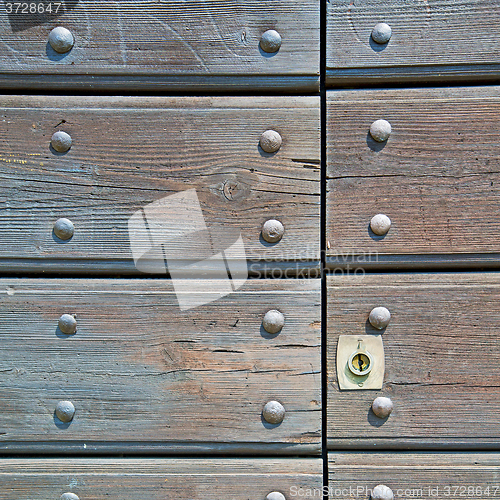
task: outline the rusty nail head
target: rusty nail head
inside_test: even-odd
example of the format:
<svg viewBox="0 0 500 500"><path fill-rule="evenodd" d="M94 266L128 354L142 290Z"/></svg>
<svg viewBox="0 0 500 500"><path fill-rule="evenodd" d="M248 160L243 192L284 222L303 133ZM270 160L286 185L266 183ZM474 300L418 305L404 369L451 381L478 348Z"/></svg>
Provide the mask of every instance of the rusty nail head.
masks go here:
<svg viewBox="0 0 500 500"><path fill-rule="evenodd" d="M271 29L263 33L261 37L260 44L261 49L267 53L275 53L280 49L282 41L280 34L275 30Z"/></svg>
<svg viewBox="0 0 500 500"><path fill-rule="evenodd" d="M284 418L285 414L285 409L282 404L277 401L269 401L264 407L263 412L263 416L266 421L271 424L278 424L282 422Z"/></svg>
<svg viewBox="0 0 500 500"><path fill-rule="evenodd" d="M71 148L72 144L72 140L70 135L65 132L61 131L57 131L52 135L51 142L52 148L56 151L62 153L67 152Z"/></svg>
<svg viewBox="0 0 500 500"><path fill-rule="evenodd" d="M372 410L375 415L379 418L384 419L388 417L393 410L393 404L390 398L384 397L377 397L372 404Z"/></svg>
<svg viewBox="0 0 500 500"><path fill-rule="evenodd" d="M59 239L64 240L68 240L72 238L74 234L74 226L72 222L68 219L64 218L59 218L55 223L53 229L55 234Z"/></svg>
<svg viewBox="0 0 500 500"><path fill-rule="evenodd" d="M62 422L67 423L72 420L75 413L75 408L73 404L69 401L60 401L57 405L55 411L57 418Z"/></svg>
<svg viewBox="0 0 500 500"><path fill-rule="evenodd" d="M387 141L391 134L392 128L390 124L387 120L379 119L372 123L369 131L371 136L375 141L379 142L383 142Z"/></svg>
<svg viewBox="0 0 500 500"><path fill-rule="evenodd" d="M282 238L284 234L284 228L283 224L279 221L274 219L272 219L265 222L262 228L262 235L263 239L269 243L274 243L279 242Z"/></svg>
<svg viewBox="0 0 500 500"><path fill-rule="evenodd" d="M69 334L68 335L76 333L77 329L77 323L75 317L71 315L67 314L63 314L59 319L58 325L60 330L65 334Z"/></svg>
<svg viewBox="0 0 500 500"><path fill-rule="evenodd" d="M261 135L260 142L260 146L262 150L268 153L273 153L277 152L280 148L282 144L282 140L281 135L277 132L273 130L267 130Z"/></svg>
<svg viewBox="0 0 500 500"><path fill-rule="evenodd" d="M378 23L373 28L371 36L374 41L379 44L386 44L390 39L392 35L392 30L390 26L386 23Z"/></svg>
<svg viewBox="0 0 500 500"><path fill-rule="evenodd" d="M383 214L377 214L371 219L370 223L370 227L372 231L375 235L382 236L388 233L390 229L392 224L391 219L387 216Z"/></svg>
<svg viewBox="0 0 500 500"><path fill-rule="evenodd" d="M371 498L373 500L393 500L394 496L393 492L388 486L384 485L378 485L372 489Z"/></svg>
<svg viewBox="0 0 500 500"><path fill-rule="evenodd" d="M266 496L266 500L286 500L286 497L280 492L275 491L270 493Z"/></svg>
<svg viewBox="0 0 500 500"><path fill-rule="evenodd" d="M279 311L274 309L266 312L263 321L263 327L268 333L275 334L281 331L285 323L285 319L283 314Z"/></svg>
<svg viewBox="0 0 500 500"><path fill-rule="evenodd" d="M74 38L71 32L66 28L60 26L53 29L50 33L48 39L49 43L53 49L55 51L59 53L65 53L71 50L74 44Z"/></svg>
<svg viewBox="0 0 500 500"><path fill-rule="evenodd" d="M79 500L79 498L76 494L69 492L61 495L60 500Z"/></svg>
<svg viewBox="0 0 500 500"><path fill-rule="evenodd" d="M387 327L390 321L391 317L390 311L384 307L376 307L370 312L369 317L369 321L372 326L377 329L381 330Z"/></svg>

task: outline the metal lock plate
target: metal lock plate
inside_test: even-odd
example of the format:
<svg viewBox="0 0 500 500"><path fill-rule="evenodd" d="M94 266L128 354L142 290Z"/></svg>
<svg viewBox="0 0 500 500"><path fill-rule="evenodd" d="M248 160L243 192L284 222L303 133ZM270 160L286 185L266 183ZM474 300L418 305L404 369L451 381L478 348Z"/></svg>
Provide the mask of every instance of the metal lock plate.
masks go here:
<svg viewBox="0 0 500 500"><path fill-rule="evenodd" d="M381 335L365 335L353 336L344 335L339 336L337 350L337 377L340 390L358 390L381 389L383 385L385 366L383 342Z"/></svg>

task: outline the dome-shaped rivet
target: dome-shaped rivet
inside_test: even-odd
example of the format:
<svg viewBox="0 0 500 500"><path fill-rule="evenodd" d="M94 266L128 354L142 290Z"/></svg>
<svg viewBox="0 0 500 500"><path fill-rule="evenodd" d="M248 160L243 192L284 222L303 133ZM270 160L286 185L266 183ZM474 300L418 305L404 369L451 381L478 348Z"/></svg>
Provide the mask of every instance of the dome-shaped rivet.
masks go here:
<svg viewBox="0 0 500 500"><path fill-rule="evenodd" d="M377 485L372 491L371 496L371 500L393 500L394 496L393 492L388 486L384 485Z"/></svg>
<svg viewBox="0 0 500 500"><path fill-rule="evenodd" d="M61 153L67 152L71 148L72 144L72 140L70 135L65 132L61 131L56 131L52 136L51 141L51 145L54 150Z"/></svg>
<svg viewBox="0 0 500 500"><path fill-rule="evenodd" d="M60 401L57 405L55 411L57 418L62 422L67 423L72 420L75 413L75 408L73 404L69 401Z"/></svg>
<svg viewBox="0 0 500 500"><path fill-rule="evenodd" d="M277 491L269 493L266 497L266 500L286 500L286 497L280 492L275 492Z"/></svg>
<svg viewBox="0 0 500 500"><path fill-rule="evenodd" d="M379 119L372 123L370 127L370 134L373 139L378 142L383 142L387 141L391 134L392 128L389 122L383 119Z"/></svg>
<svg viewBox="0 0 500 500"><path fill-rule="evenodd" d="M275 53L280 49L282 41L280 34L275 30L271 29L263 33L261 37L260 44L261 49L267 53Z"/></svg>
<svg viewBox="0 0 500 500"><path fill-rule="evenodd" d="M61 240L68 240L72 238L74 234L74 226L72 222L68 219L64 218L59 218L55 223L53 227L54 234Z"/></svg>
<svg viewBox="0 0 500 500"><path fill-rule="evenodd" d="M370 312L369 317L369 321L372 326L377 329L381 330L387 327L390 321L391 317L390 311L384 307L376 307Z"/></svg>
<svg viewBox="0 0 500 500"><path fill-rule="evenodd" d="M271 334L275 334L281 331L285 323L285 319L283 314L279 311L274 309L266 312L266 313L263 319L263 326L266 331Z"/></svg>
<svg viewBox="0 0 500 500"><path fill-rule="evenodd" d="M260 146L262 150L268 153L273 153L277 152L280 148L282 144L282 140L281 135L277 132L273 130L267 130L261 135L260 142Z"/></svg>
<svg viewBox="0 0 500 500"><path fill-rule="evenodd" d="M372 231L375 235L382 236L388 233L391 227L391 219L387 216L383 214L377 214L371 219L370 223L370 227Z"/></svg>
<svg viewBox="0 0 500 500"><path fill-rule="evenodd" d="M62 333L70 335L76 333L77 329L77 323L75 317L69 314L63 314L59 319L58 326Z"/></svg>
<svg viewBox="0 0 500 500"><path fill-rule="evenodd" d="M375 415L379 418L384 419L388 417L393 410L393 404L390 398L384 397L377 397L372 404L372 410Z"/></svg>
<svg viewBox="0 0 500 500"><path fill-rule="evenodd" d="M272 219L265 222L262 228L262 236L264 240L270 243L275 243L281 240L284 234L284 227L282 223L277 220Z"/></svg>
<svg viewBox="0 0 500 500"><path fill-rule="evenodd" d="M79 498L76 494L68 492L61 495L60 500L79 500Z"/></svg>
<svg viewBox="0 0 500 500"><path fill-rule="evenodd" d="M263 412L263 416L266 421L271 424L278 424L282 422L284 418L285 414L285 409L282 404L276 401L269 401L264 407Z"/></svg>
<svg viewBox="0 0 500 500"><path fill-rule="evenodd" d="M63 27L55 27L50 33L48 39L49 43L53 49L55 51L59 53L65 53L71 50L74 44L74 38L71 32L67 28Z"/></svg>
<svg viewBox="0 0 500 500"><path fill-rule="evenodd" d="M392 29L388 24L384 23L379 23L374 26L372 31L371 36L374 41L379 44L386 44L390 39L392 35Z"/></svg>

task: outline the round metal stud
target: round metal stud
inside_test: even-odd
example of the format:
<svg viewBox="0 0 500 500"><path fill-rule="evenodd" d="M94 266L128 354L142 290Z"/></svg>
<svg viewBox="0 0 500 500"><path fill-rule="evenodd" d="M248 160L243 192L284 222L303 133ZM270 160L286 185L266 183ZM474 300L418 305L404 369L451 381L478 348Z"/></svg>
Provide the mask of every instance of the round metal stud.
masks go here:
<svg viewBox="0 0 500 500"><path fill-rule="evenodd" d="M277 491L269 493L266 497L266 500L286 500L286 497L280 492L275 492Z"/></svg>
<svg viewBox="0 0 500 500"><path fill-rule="evenodd" d="M64 218L59 218L55 223L53 229L55 234L59 239L64 240L68 240L72 238L74 234L74 226L72 222L68 219Z"/></svg>
<svg viewBox="0 0 500 500"><path fill-rule="evenodd" d="M262 322L264 328L268 333L273 334L279 333L282 329L284 325L285 321L284 315L279 311L274 309L267 311L263 319L263 324Z"/></svg>
<svg viewBox="0 0 500 500"><path fill-rule="evenodd" d="M371 496L371 500L393 500L394 496L393 492L388 486L384 485L377 485L372 491Z"/></svg>
<svg viewBox="0 0 500 500"><path fill-rule="evenodd" d="M76 494L69 492L61 495L60 500L79 500L79 498Z"/></svg>
<svg viewBox="0 0 500 500"><path fill-rule="evenodd" d="M379 44L384 44L388 43L392 35L392 30L390 26L385 23L379 23L375 25L372 31L371 36L374 41Z"/></svg>
<svg viewBox="0 0 500 500"><path fill-rule="evenodd" d="M263 416L266 421L271 424L278 424L282 422L284 418L285 414L285 409L282 404L276 401L269 401L264 407L263 412Z"/></svg>
<svg viewBox="0 0 500 500"><path fill-rule="evenodd" d="M282 144L282 140L281 135L277 132L273 130L267 130L261 135L260 142L260 146L262 150L268 153L273 153L277 152L280 148Z"/></svg>
<svg viewBox="0 0 500 500"><path fill-rule="evenodd" d="M394 409L393 404L390 398L384 397L377 397L372 404L372 410L375 415L379 418L384 419L388 417Z"/></svg>
<svg viewBox="0 0 500 500"><path fill-rule="evenodd" d="M375 328L381 330L387 327L390 321L391 317L390 311L384 307L376 307L370 312L369 319L370 324Z"/></svg>
<svg viewBox="0 0 500 500"><path fill-rule="evenodd" d="M272 219L265 222L262 228L262 235L263 239L269 243L274 243L279 242L282 238L284 234L284 227L282 223L277 220Z"/></svg>
<svg viewBox="0 0 500 500"><path fill-rule="evenodd" d="M60 401L57 405L55 411L57 418L62 422L67 423L72 420L75 413L75 408L73 404L69 401Z"/></svg>
<svg viewBox="0 0 500 500"><path fill-rule="evenodd" d="M61 131L56 131L52 136L51 141L51 145L54 150L61 153L67 152L71 148L72 144L72 140L70 135L65 132Z"/></svg>
<svg viewBox="0 0 500 500"><path fill-rule="evenodd" d="M370 127L370 134L373 139L378 142L383 142L387 141L391 134L392 128L389 122L383 119L379 119L372 123Z"/></svg>
<svg viewBox="0 0 500 500"><path fill-rule="evenodd" d="M261 49L267 53L274 53L278 51L281 47L282 39L280 35L277 31L273 30L269 30L263 33L260 41L260 45Z"/></svg>
<svg viewBox="0 0 500 500"><path fill-rule="evenodd" d="M75 317L71 315L67 314L63 314L59 319L58 325L61 332L68 335L76 333L77 329L77 323Z"/></svg>
<svg viewBox="0 0 500 500"><path fill-rule="evenodd" d="M389 217L383 214L377 214L371 219L370 223L370 227L372 231L375 235L382 236L388 233L391 227L391 221Z"/></svg>
<svg viewBox="0 0 500 500"><path fill-rule="evenodd" d="M61 27L55 27L50 33L48 39L49 43L53 49L55 51L59 53L65 53L71 50L74 45L74 38L71 32L67 28Z"/></svg>

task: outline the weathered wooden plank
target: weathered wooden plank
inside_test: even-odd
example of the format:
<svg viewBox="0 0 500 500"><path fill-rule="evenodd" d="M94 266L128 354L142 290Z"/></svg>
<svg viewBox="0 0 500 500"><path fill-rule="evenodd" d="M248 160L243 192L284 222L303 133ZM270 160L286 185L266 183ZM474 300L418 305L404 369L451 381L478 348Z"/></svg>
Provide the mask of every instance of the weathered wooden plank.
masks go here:
<svg viewBox="0 0 500 500"><path fill-rule="evenodd" d="M282 94L300 94L318 92L319 84L319 76L270 76L266 75L250 76L212 76L208 77L192 75L186 76L157 75L153 74L123 76L95 75L82 74L74 75L45 75L41 74L33 75L0 74L0 88L7 91L13 89L17 92L25 91L27 94L35 89L50 89L54 87L54 83L57 82L57 89L69 92L79 91L86 92L99 92L104 94L156 92L174 92L178 93L195 92L204 94L243 93L250 92L254 93L269 92L274 92Z"/></svg>
<svg viewBox="0 0 500 500"><path fill-rule="evenodd" d="M500 52L496 35L500 29L497 1L491 0L437 0L431 3L424 0L390 0L382 3L376 0L364 0L357 2L345 0L329 0L327 4L327 84L337 86L359 84L427 82L446 81L498 81L500 74ZM379 44L373 41L371 34L375 25L382 22L389 24L393 30L389 43Z"/></svg>
<svg viewBox="0 0 500 500"><path fill-rule="evenodd" d="M0 13L0 88L37 87L44 90L106 89L111 90L150 90L205 91L209 89L222 91L269 87L277 90L312 91L319 89L319 0L290 1L278 0L172 0L168 2L153 2L144 0L104 2L92 0L63 0L53 4L53 13L26 14L6 1ZM57 25L71 30L75 41L73 48L65 54L56 53L48 43L48 34ZM262 34L271 29L280 32L282 43L278 52L266 53L259 47ZM61 6L56 14L56 4ZM37 2L41 6L49 2Z"/></svg>
<svg viewBox="0 0 500 500"><path fill-rule="evenodd" d="M349 254L345 255L340 254L326 258L326 268L331 272L336 274L345 272L360 273L373 270L380 271L452 271L491 270L500 268L500 254L496 253L480 254L431 254L409 255L405 254L399 255L381 255L376 253L364 255ZM5 263L6 269L9 264Z"/></svg>
<svg viewBox="0 0 500 500"><path fill-rule="evenodd" d="M369 498L371 490L381 483L391 488L396 499L409 498L417 498L428 499L432 498L445 499L475 498L483 500L497 497L500 492L500 454L496 453L378 453L368 452L363 454L347 453L329 453L329 488L330 498Z"/></svg>
<svg viewBox="0 0 500 500"><path fill-rule="evenodd" d="M493 163L499 152L498 140L500 101L498 87L471 87L447 89L403 89L330 92L328 98L328 190L327 225L328 255L334 258L365 256L373 262L381 255L423 255L496 254L500 243L500 226L491 214L499 210L500 174ZM369 134L369 127L377 119L389 120L393 132L386 143L376 143ZM381 212L390 217L393 226L385 237L377 237L369 229L370 218Z"/></svg>
<svg viewBox="0 0 500 500"><path fill-rule="evenodd" d="M319 280L250 280L239 290L216 301L185 311L179 309L178 296L210 300L212 291L221 285L216 281L205 283L152 280L3 279L0 284L0 333L1 337L0 398L3 404L0 419L0 448L3 452L30 450L38 443L37 451L72 450L103 450L107 447L137 452L155 447L164 452L222 452L238 450L295 454L319 453L321 436L320 328L321 307ZM279 309L285 315L285 325L278 335L269 335L262 327L263 316L270 309ZM286 409L285 419L280 425L270 425L262 419L264 404L277 399ZM54 415L56 404L63 400L70 400L77 409L73 421L63 425ZM75 335L65 335L57 327L61 314L76 314L78 330Z"/></svg>
<svg viewBox="0 0 500 500"><path fill-rule="evenodd" d="M29 273L31 277L39 276L50 277L69 275L73 277L88 277L90 268L93 276L105 276L114 278L119 277L132 276L137 274L137 270L132 260L111 259L107 260L91 259L73 259L64 261L64 267L61 271L61 261L57 259L22 259L9 258L0 260L0 270L4 276L18 276L23 273ZM255 261L247 262L248 275L252 278L295 278L302 279L319 278L321 273L321 266L320 261L306 260L292 263L288 261L276 262ZM190 275L186 274L186 278L192 277L196 278L196 275ZM484 267L484 263L478 264Z"/></svg>
<svg viewBox="0 0 500 500"><path fill-rule="evenodd" d="M9 500L16 498L59 498L62 494L70 492L85 500L97 500L105 497L111 500L130 500L175 498L181 500L207 500L224 498L238 500L253 498L264 499L271 491L279 491L288 496L293 487L301 488L308 487L322 489L322 461L317 459L204 459L18 459L0 460L0 473L2 477L2 488L0 492L0 499Z"/></svg>
<svg viewBox="0 0 500 500"><path fill-rule="evenodd" d="M131 97L33 97L4 96L5 108L0 119L0 259L27 259L26 270L32 270L34 261L59 263L59 272L71 272L73 261L88 262L94 271L130 272L133 265L127 222L133 214L150 204L174 194L195 189L215 246L241 234L247 260L255 261L319 260L319 99L315 97L191 97L187 98ZM207 258L206 238L199 237L190 242L190 249L180 249L180 238L164 240L165 256L175 254L195 260ZM263 222L274 218L280 220L286 229L282 240L274 245L264 241L260 235ZM271 127L282 135L283 144L276 154L264 153L259 147L260 135ZM53 238L53 223L61 217L69 218L75 226L74 238L63 244ZM72 135L73 145L66 154L58 154L50 149L50 139L57 129Z"/></svg>
<svg viewBox="0 0 500 500"><path fill-rule="evenodd" d="M485 447L500 443L500 402L498 341L500 278L498 273L440 274L377 274L361 276L329 276L328 281L328 430L329 446L335 447L338 440L343 448L351 443L353 447L374 447L379 445L406 448L411 446L429 448L433 441L442 448L461 446L468 442L467 447ZM389 325L382 333L385 352L385 376L382 390L340 391L337 383L336 360L338 335L369 335L379 333L368 322L369 311L378 306L388 307L392 317ZM394 410L387 420L378 419L371 411L371 404L377 396L390 397L394 404Z"/></svg>

